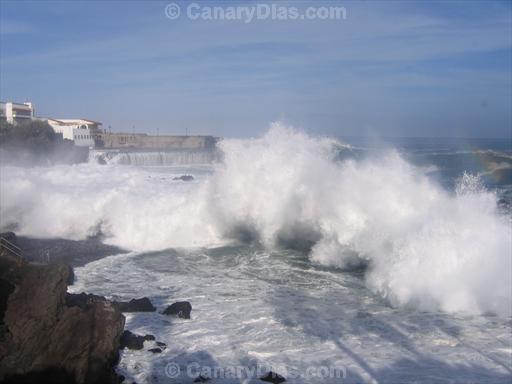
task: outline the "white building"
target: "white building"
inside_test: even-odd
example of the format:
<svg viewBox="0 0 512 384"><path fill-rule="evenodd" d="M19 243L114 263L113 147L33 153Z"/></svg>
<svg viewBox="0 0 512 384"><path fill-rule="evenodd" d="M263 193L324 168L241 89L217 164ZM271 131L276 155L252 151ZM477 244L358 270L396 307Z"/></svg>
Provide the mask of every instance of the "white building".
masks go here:
<svg viewBox="0 0 512 384"><path fill-rule="evenodd" d="M82 146L93 147L95 144L95 139L100 131L101 122L84 119L48 119L47 122L53 128L56 133L62 134L64 140L65 139L72 140L76 146Z"/></svg>
<svg viewBox="0 0 512 384"><path fill-rule="evenodd" d="M17 124L33 120L34 116L34 111L33 106L31 102L20 103L8 102L0 102L0 119L4 120L11 124Z"/></svg>

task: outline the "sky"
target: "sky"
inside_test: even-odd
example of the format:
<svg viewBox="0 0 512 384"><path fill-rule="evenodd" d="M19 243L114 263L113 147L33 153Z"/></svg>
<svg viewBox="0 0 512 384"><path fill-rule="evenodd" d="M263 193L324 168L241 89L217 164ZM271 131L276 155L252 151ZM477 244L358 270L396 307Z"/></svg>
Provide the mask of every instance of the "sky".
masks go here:
<svg viewBox="0 0 512 384"><path fill-rule="evenodd" d="M336 136L479 137L511 138L512 127L512 1L335 1L207 1L175 1L181 10L180 17L172 19L165 14L169 1L56 2L50 1L17 1L1 0L0 5L0 100L5 101L33 101L37 116L59 118L87 118L100 121L113 131L179 134L210 134L227 137L251 137L261 135L273 121L281 121L313 134ZM204 11L206 7L254 7L259 6L296 7L303 13L309 7L344 7L344 18L280 20L270 16L257 19L215 20L188 17L188 9Z"/></svg>

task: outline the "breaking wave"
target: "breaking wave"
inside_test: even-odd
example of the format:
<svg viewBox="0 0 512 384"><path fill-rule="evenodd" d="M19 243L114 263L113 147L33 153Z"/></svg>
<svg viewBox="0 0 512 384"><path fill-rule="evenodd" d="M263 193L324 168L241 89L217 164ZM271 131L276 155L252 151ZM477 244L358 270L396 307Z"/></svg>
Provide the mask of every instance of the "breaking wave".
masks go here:
<svg viewBox="0 0 512 384"><path fill-rule="evenodd" d="M124 165L147 166L167 166L174 165L207 164L218 160L218 153L213 150L180 150L158 151L131 151L109 150L92 150L89 154L89 162L97 164L113 164Z"/></svg>
<svg viewBox="0 0 512 384"><path fill-rule="evenodd" d="M342 268L365 264L367 287L385 297L394 305L409 305L429 310L436 309L452 312L512 314L512 241L510 217L498 213L496 195L484 189L477 176L462 174L455 191L447 191L429 178L425 169L411 165L395 151L359 159L337 160L340 144L331 139L312 137L275 123L262 138L246 140L225 140L219 144L224 158L210 173L200 173L189 183L173 180L173 171L157 173L143 168L93 165L65 166L43 169L3 168L1 189L1 223L4 228L17 225L18 233L35 236L81 238L102 231L108 243L139 251L188 246L206 246L234 240L258 242L271 249L293 248L308 252L311 262Z"/></svg>

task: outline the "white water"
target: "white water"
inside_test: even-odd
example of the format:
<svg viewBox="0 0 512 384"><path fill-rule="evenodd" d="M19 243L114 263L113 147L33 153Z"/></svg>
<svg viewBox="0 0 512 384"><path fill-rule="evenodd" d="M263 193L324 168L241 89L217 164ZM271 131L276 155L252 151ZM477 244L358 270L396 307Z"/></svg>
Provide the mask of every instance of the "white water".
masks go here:
<svg viewBox="0 0 512 384"><path fill-rule="evenodd" d="M510 219L497 214L495 194L470 186L476 183L469 177L462 179L456 193L444 190L425 175L424 171L409 164L394 151L361 161L334 162L334 141L327 139L317 139L275 124L264 137L252 140L226 140L221 145L225 162L212 168L156 168L86 165L34 169L2 168L1 199L1 226L18 223L17 232L22 235L79 239L101 230L107 237L107 242L133 250L144 251L178 247L205 246L243 239L254 239L270 250L284 247L313 244L309 257L313 262L344 268L367 262L366 285L394 305L451 312L512 314L512 241ZM189 183L174 181L171 177L192 172L197 179Z"/></svg>
<svg viewBox="0 0 512 384"><path fill-rule="evenodd" d="M358 274L344 273L320 266L314 266L299 253L291 251L266 251L258 247L239 246L202 249L183 249L108 257L75 270L78 280L70 289L74 292L91 292L123 300L147 295L160 311L176 300L189 300L193 307L191 320L178 319L155 313L127 313L126 328L138 334L151 334L168 346L160 355L146 351L156 346L154 342L146 342L142 351L123 350L119 372L128 378L127 383L192 383L197 373L197 366L229 372L230 367L267 368L283 374L289 383L328 383L451 384L456 383L509 384L512 373L512 337L510 321L492 316L463 316L391 307L377 295L370 292ZM261 383L254 374L247 382L243 374L237 378L215 378L211 382L224 384L247 383ZM166 364L177 364L180 368L180 376L172 378L166 377ZM347 374L344 380L325 374L325 369L343 369ZM192 362L192 378L186 374Z"/></svg>
<svg viewBox="0 0 512 384"><path fill-rule="evenodd" d="M104 150L92 150L89 154L89 162L94 163L99 163L141 166L162 166L200 164L207 164L218 160L218 154L213 150L180 150L143 152L145 151L126 151Z"/></svg>

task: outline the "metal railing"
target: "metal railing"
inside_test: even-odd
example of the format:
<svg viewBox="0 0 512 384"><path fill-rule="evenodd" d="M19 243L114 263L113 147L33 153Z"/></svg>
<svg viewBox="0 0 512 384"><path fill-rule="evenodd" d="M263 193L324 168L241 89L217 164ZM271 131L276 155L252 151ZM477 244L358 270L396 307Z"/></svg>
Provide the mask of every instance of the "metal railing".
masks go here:
<svg viewBox="0 0 512 384"><path fill-rule="evenodd" d="M16 245L10 241L3 237L0 237L0 248L4 248L5 249L16 256L21 260L23 259L23 253L21 249Z"/></svg>

